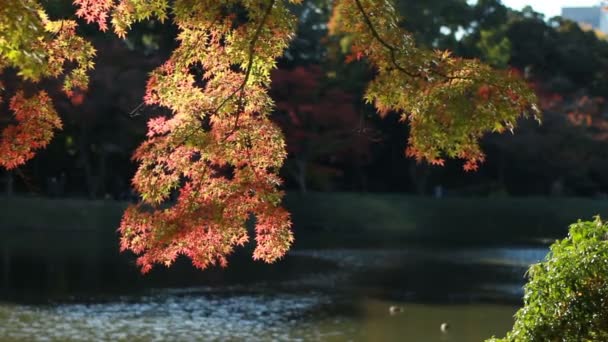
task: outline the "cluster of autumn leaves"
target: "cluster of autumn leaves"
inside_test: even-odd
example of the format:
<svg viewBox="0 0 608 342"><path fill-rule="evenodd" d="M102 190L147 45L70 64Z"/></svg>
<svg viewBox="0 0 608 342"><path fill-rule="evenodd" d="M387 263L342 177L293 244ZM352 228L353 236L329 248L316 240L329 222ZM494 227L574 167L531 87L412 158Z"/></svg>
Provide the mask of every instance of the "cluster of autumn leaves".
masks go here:
<svg viewBox="0 0 608 342"><path fill-rule="evenodd" d="M0 8L0 75L5 74L7 69L13 69L24 83L37 83L46 78L55 78L63 76L63 91L68 96L73 96L78 89L86 89L88 82L87 71L93 68L93 59L95 51L91 44L76 34L76 22L69 20L52 21L48 18L41 5L34 1L5 0ZM13 113L12 122L2 130L0 141L0 165L10 170L22 164L35 156L35 150L45 147L51 141L54 131L62 127L60 118L53 107L51 99L45 91L29 87L25 89L16 89L8 101L8 109ZM0 83L0 102L7 98L9 84ZM72 65L68 71L67 64Z"/></svg>
<svg viewBox="0 0 608 342"><path fill-rule="evenodd" d="M150 74L144 104L167 107L173 115L150 118L147 138L132 156L139 166L133 180L134 187L141 194L142 202L127 209L120 226L121 248L139 254L138 263L145 273L156 263L170 265L178 255L186 255L201 269L217 264L225 265L234 247L245 244L249 238L248 225L255 230L256 247L253 258L271 262L284 255L293 241L289 215L281 206L282 194L279 172L286 157L284 137L277 125L269 119L274 107L268 92L271 72L295 33L296 19L288 10L288 4L301 1L272 0L184 1L152 0L75 0L77 15L105 30L110 22L117 36L123 37L133 23L147 19L172 20L179 30L177 47L166 62ZM465 169L475 169L484 157L477 140L486 132L511 129L522 114L537 115L534 96L525 83L512 74L495 71L477 61L454 58L449 53L419 49L410 35L399 27L397 14L389 1L359 0L336 0L330 25L330 34L348 36L352 44L352 58L365 59L376 73L367 90L364 99L375 106L379 113L397 112L411 125L407 155L440 165L446 157L465 159ZM11 5L0 9L0 70L16 70L22 80L36 82L43 78L64 76L64 91L71 97L77 89L86 90L88 69L93 67L94 48L75 32L75 21L50 21L37 1L7 0ZM35 149L44 147L62 123L43 90L32 96L18 89L9 103L15 121L2 131L0 164L7 168L13 168L32 158ZM197 77L193 69L202 70L202 77Z"/></svg>

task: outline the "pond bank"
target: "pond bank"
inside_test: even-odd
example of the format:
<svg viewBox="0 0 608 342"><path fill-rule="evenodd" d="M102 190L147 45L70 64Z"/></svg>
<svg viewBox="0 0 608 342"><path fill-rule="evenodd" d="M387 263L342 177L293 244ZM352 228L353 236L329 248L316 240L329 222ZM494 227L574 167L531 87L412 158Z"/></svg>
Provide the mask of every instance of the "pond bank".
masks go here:
<svg viewBox="0 0 608 342"><path fill-rule="evenodd" d="M295 231L303 236L311 234L339 235L341 241L364 236L363 242L383 241L389 242L395 239L465 244L478 243L486 244L525 243L537 243L565 236L568 225L579 219L590 219L593 215L608 213L608 201L577 198L448 198L438 199L397 194L343 193L288 193L285 199L285 207L291 212ZM0 197L0 235L14 235L23 232L40 231L60 234L75 232L115 232L127 203L114 201L73 199L56 199L32 197Z"/></svg>

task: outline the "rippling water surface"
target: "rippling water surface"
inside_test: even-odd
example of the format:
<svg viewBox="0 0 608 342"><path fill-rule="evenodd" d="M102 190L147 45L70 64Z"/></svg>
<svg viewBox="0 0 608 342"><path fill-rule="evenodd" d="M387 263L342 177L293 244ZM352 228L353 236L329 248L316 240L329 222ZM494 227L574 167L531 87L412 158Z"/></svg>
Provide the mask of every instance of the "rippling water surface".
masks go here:
<svg viewBox="0 0 608 342"><path fill-rule="evenodd" d="M298 264L328 262L336 266L320 269L310 268L287 277L278 274L248 275L253 280L245 284L237 282L177 289L171 288L152 289L118 295L90 294L86 296L51 298L42 303L28 304L8 300L0 305L0 341L268 341L479 341L494 335L502 335L510 328L520 293L526 266L541 259L547 251L543 248L519 248L434 250L422 249L403 250L296 250L286 259L299 258ZM445 321L451 326L447 333L441 332L439 327Z"/></svg>

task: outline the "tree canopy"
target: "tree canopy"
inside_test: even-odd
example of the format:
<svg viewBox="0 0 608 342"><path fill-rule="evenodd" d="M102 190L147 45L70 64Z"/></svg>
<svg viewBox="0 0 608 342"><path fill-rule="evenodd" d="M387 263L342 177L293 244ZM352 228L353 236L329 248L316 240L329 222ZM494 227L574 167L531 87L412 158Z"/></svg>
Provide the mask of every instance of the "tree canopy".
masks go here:
<svg viewBox="0 0 608 342"><path fill-rule="evenodd" d="M156 263L170 265L178 255L186 255L201 269L217 264L225 265L232 249L249 241L248 222L254 223L256 245L253 258L271 262L284 255L293 241L289 214L280 206L283 195L279 173L286 156L284 137L279 127L268 118L275 105L269 95L272 71L295 35L298 21L289 9L302 0L230 0L226 1L156 0L75 0L77 17L124 38L135 23L148 20L169 21L178 29L177 44L168 59L151 73L147 82L143 105L147 108L162 108L149 120L147 138L132 155L139 166L132 183L141 196L142 202L128 208L120 226L121 248L139 254L138 263L145 273ZM535 96L518 74L507 70L495 70L477 60L455 57L449 51L433 50L417 45L413 35L402 29L401 20L392 1L358 0L336 0L328 23L329 35L340 38L348 52L345 62L362 60L373 72L373 78L366 87L364 99L375 107L380 116L394 111L411 127L406 155L442 166L446 158L463 158L465 170L475 170L485 157L478 142L486 132L512 131L521 115L539 117ZM88 72L94 65L95 51L92 45L79 35L77 20L50 20L40 2L33 0L7 0L0 10L0 74L15 81L5 83L1 92L13 116L2 132L0 143L0 164L10 170L34 157L34 150L46 146L61 123L50 98L44 90L44 80L62 78L65 95L74 99L87 91Z"/></svg>

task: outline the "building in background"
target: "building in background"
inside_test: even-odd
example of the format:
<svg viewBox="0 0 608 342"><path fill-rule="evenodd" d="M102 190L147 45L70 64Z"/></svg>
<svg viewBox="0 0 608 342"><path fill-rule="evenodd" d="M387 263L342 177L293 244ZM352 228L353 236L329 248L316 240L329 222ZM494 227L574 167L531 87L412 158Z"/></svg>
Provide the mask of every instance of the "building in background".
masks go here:
<svg viewBox="0 0 608 342"><path fill-rule="evenodd" d="M577 22L583 26L589 26L594 29L599 30L608 35L608 13L605 8L598 6L592 7L566 7L562 8L561 17Z"/></svg>

